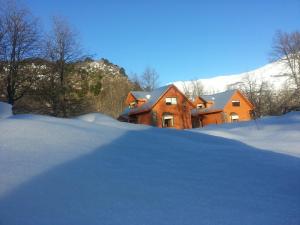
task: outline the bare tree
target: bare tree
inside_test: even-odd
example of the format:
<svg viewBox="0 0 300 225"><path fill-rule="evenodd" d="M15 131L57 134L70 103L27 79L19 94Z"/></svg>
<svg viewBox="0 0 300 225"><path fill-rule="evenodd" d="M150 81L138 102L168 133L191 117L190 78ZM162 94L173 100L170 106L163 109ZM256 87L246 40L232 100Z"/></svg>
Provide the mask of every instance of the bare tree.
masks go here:
<svg viewBox="0 0 300 225"><path fill-rule="evenodd" d="M191 81L192 89L192 97L195 98L195 97L203 95L204 89L204 87L201 81L196 79L195 79Z"/></svg>
<svg viewBox="0 0 300 225"><path fill-rule="evenodd" d="M37 21L27 9L20 7L10 2L1 9L0 16L0 51L1 69L0 71L4 80L6 88L5 94L8 102L13 105L16 101L22 98L32 85L34 80L34 76L28 69L28 63L32 61L33 58L37 57L39 48L39 33L37 23Z"/></svg>
<svg viewBox="0 0 300 225"><path fill-rule="evenodd" d="M275 91L271 84L266 81L258 81L253 78L250 77L250 75L246 75L239 86L240 90L245 93L245 94L249 100L254 106L255 117L259 117L267 115L277 115L282 113L281 104L280 100L282 100L280 92Z"/></svg>
<svg viewBox="0 0 300 225"><path fill-rule="evenodd" d="M286 86L279 90L275 90L272 85L265 81L259 82L249 76L249 75L244 78L240 87L254 105L255 107L256 116L260 117L266 115L278 115L283 113L294 107L299 107L300 101L300 32L285 33L280 31L275 35L273 46L272 56L274 61L278 60L284 63L289 70L290 71L289 75L290 79Z"/></svg>
<svg viewBox="0 0 300 225"><path fill-rule="evenodd" d="M51 33L46 37L46 44L45 48L46 58L51 64L52 71L50 71L51 77L50 81L53 85L56 90L53 94L53 100L54 114L58 115L60 111L65 118L67 115L67 92L69 87L67 81L67 76L71 73L74 68L74 62L81 60L81 55L80 46L77 39L77 34L65 20L56 16L53 20L53 25Z"/></svg>
<svg viewBox="0 0 300 225"><path fill-rule="evenodd" d="M156 88L158 87L158 83L159 77L158 73L153 68L147 67L141 76L140 83L141 81L142 88L146 91L151 91Z"/></svg>
<svg viewBox="0 0 300 225"><path fill-rule="evenodd" d="M4 56L6 47L5 47L6 45L4 41L5 33L6 33L5 31L4 18L3 11L1 11L0 18L0 48L1 64L1 69L3 66L3 61L2 63Z"/></svg>
<svg viewBox="0 0 300 225"><path fill-rule="evenodd" d="M236 88L242 90L245 94L246 92L247 98L251 101L249 102L255 103L256 100L259 87L258 87L259 85L257 81L253 78L251 78L249 74L245 74L247 75L242 79L242 81L237 88L236 86Z"/></svg>
<svg viewBox="0 0 300 225"><path fill-rule="evenodd" d="M182 81L182 87L184 95L188 98L191 99L193 98L191 89L189 83L189 81Z"/></svg>
<svg viewBox="0 0 300 225"><path fill-rule="evenodd" d="M5 32L2 13L1 11L0 24L0 60L0 100L5 99L6 97L6 90L5 92L6 87L5 82L6 79L5 75L6 75L4 70L4 66L5 64L3 60L5 52L5 48L4 41Z"/></svg>
<svg viewBox="0 0 300 225"><path fill-rule="evenodd" d="M140 78L137 73L133 73L129 75L130 79L130 80L133 84L133 90L136 91L142 91L142 85L140 79Z"/></svg>
<svg viewBox="0 0 300 225"><path fill-rule="evenodd" d="M273 49L272 53L274 60L279 60L285 63L290 72L289 76L295 86L295 90L291 94L291 95L284 100L289 102L295 106L299 107L300 103L300 32L297 31L289 33L280 31L278 31L275 36L273 43Z"/></svg>
<svg viewBox="0 0 300 225"><path fill-rule="evenodd" d="M204 87L201 81L196 79L194 79L190 81L183 81L182 84L184 94L190 99L195 99L195 98L204 94Z"/></svg>

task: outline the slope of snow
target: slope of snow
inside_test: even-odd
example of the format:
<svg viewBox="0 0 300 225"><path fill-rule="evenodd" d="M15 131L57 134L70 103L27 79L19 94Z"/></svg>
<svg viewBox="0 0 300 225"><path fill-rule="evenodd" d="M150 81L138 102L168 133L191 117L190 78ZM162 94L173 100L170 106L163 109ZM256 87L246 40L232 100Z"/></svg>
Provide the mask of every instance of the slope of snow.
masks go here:
<svg viewBox="0 0 300 225"><path fill-rule="evenodd" d="M139 125L128 123L121 123L117 120L109 116L103 114L97 113L90 113L85 115L77 117L77 119L94 124L108 126L116 128L120 128L128 130L142 129L148 129L149 127L150 126Z"/></svg>
<svg viewBox="0 0 300 225"><path fill-rule="evenodd" d="M2 102L0 102L0 119L6 118L12 116L12 106L9 104Z"/></svg>
<svg viewBox="0 0 300 225"><path fill-rule="evenodd" d="M75 119L61 119L43 116L29 115L19 115L0 120L0 225L67 225L96 225L100 224L111 225L206 225L211 224L234 225L300 225L300 158L262 150L236 141L189 131L180 131L169 129L160 129L118 122L99 114L89 114ZM283 129L293 123L299 124L299 114L287 118L285 123L277 123L278 129ZM291 135L293 128L298 133L298 127L289 127ZM273 125L272 120L269 124L265 123L264 128ZM287 136L286 143L295 138ZM300 140L294 144L299 147Z"/></svg>
<svg viewBox="0 0 300 225"><path fill-rule="evenodd" d="M218 76L210 78L204 79L198 79L202 84L204 88L204 92L207 94L222 92L228 89L228 87L238 88L239 85L249 76L251 80L255 80L259 84L264 81L268 81L277 90L283 87L288 81L288 76L289 70L283 62L277 61L266 65L262 67L255 70L239 74L232 75ZM177 81L173 83L182 91L184 91L184 84L190 91L192 88L192 81Z"/></svg>
<svg viewBox="0 0 300 225"><path fill-rule="evenodd" d="M217 136L240 141L246 144L254 147L273 151L290 155L295 156L300 158L300 112L293 112L282 116L267 117L262 119L255 120L247 122L235 123L219 125L214 125L192 130L195 132Z"/></svg>

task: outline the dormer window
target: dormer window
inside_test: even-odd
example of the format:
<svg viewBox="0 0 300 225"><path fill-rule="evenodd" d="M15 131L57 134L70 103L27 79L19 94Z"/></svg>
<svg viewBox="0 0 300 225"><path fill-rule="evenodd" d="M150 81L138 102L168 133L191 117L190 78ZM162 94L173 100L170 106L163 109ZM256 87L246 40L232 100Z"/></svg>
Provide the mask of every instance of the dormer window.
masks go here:
<svg viewBox="0 0 300 225"><path fill-rule="evenodd" d="M204 108L204 104L197 104L196 108L197 106L197 110L198 109Z"/></svg>
<svg viewBox="0 0 300 225"><path fill-rule="evenodd" d="M240 105L240 101L238 100L232 100L232 106L235 107L239 107Z"/></svg>
<svg viewBox="0 0 300 225"><path fill-rule="evenodd" d="M135 101L134 101L129 104L129 108L131 108L131 109L136 107L137 102Z"/></svg>
<svg viewBox="0 0 300 225"><path fill-rule="evenodd" d="M175 97L169 97L165 99L165 101L167 105L176 105L177 103L177 98Z"/></svg>

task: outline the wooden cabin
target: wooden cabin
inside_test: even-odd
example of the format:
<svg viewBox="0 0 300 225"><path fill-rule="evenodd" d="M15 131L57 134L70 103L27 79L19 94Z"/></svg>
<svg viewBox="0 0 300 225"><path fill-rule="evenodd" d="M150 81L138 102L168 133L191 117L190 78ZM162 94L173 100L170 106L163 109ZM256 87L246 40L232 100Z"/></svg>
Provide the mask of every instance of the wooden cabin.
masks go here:
<svg viewBox="0 0 300 225"><path fill-rule="evenodd" d="M188 129L192 128L191 114L191 110L195 108L194 104L174 85L167 85L149 92L133 91L129 93L125 101L127 107L119 117L118 119L121 121L142 124L154 126L162 128Z"/></svg>
<svg viewBox="0 0 300 225"><path fill-rule="evenodd" d="M253 112L254 107L250 101L238 90L230 90L212 95L205 95L197 97L194 101L196 108L192 110L192 120L193 128L206 126L210 124L216 124L227 123L251 120Z"/></svg>

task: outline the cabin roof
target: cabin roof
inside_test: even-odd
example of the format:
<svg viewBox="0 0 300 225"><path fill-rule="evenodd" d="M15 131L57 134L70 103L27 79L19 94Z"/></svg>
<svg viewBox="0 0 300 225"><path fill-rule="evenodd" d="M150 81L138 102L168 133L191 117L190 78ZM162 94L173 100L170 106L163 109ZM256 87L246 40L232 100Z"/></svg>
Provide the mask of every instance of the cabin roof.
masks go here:
<svg viewBox="0 0 300 225"><path fill-rule="evenodd" d="M141 107L133 108L134 109L127 108L123 111L121 115L126 115L130 113L131 114L135 114L149 110L153 107L160 98L172 85L167 85L162 87L161 87L154 90L150 92L136 91L131 91L130 93L137 99L147 99L147 102L140 106Z"/></svg>
<svg viewBox="0 0 300 225"><path fill-rule="evenodd" d="M212 101L215 103L208 109L224 109L225 106L229 100L236 91L237 90L227 90L227 91L219 93L218 93L211 95L205 95L201 96L204 100L208 102L208 101Z"/></svg>
<svg viewBox="0 0 300 225"><path fill-rule="evenodd" d="M152 92L137 91L131 91L130 93L137 99L145 99L146 97L147 94L148 96Z"/></svg>
<svg viewBox="0 0 300 225"><path fill-rule="evenodd" d="M196 116L200 114L207 114L212 113L221 112L224 110L222 109L218 109L211 107L209 108L205 108L201 109L197 108L192 109L191 112L192 116Z"/></svg>
<svg viewBox="0 0 300 225"><path fill-rule="evenodd" d="M210 95L202 95L201 98L207 102L213 101L213 105L211 107L207 108L203 108L197 109L199 108L192 109L192 115L202 114L214 112L222 111L227 103L230 99L232 96L237 90L227 90L227 91Z"/></svg>

